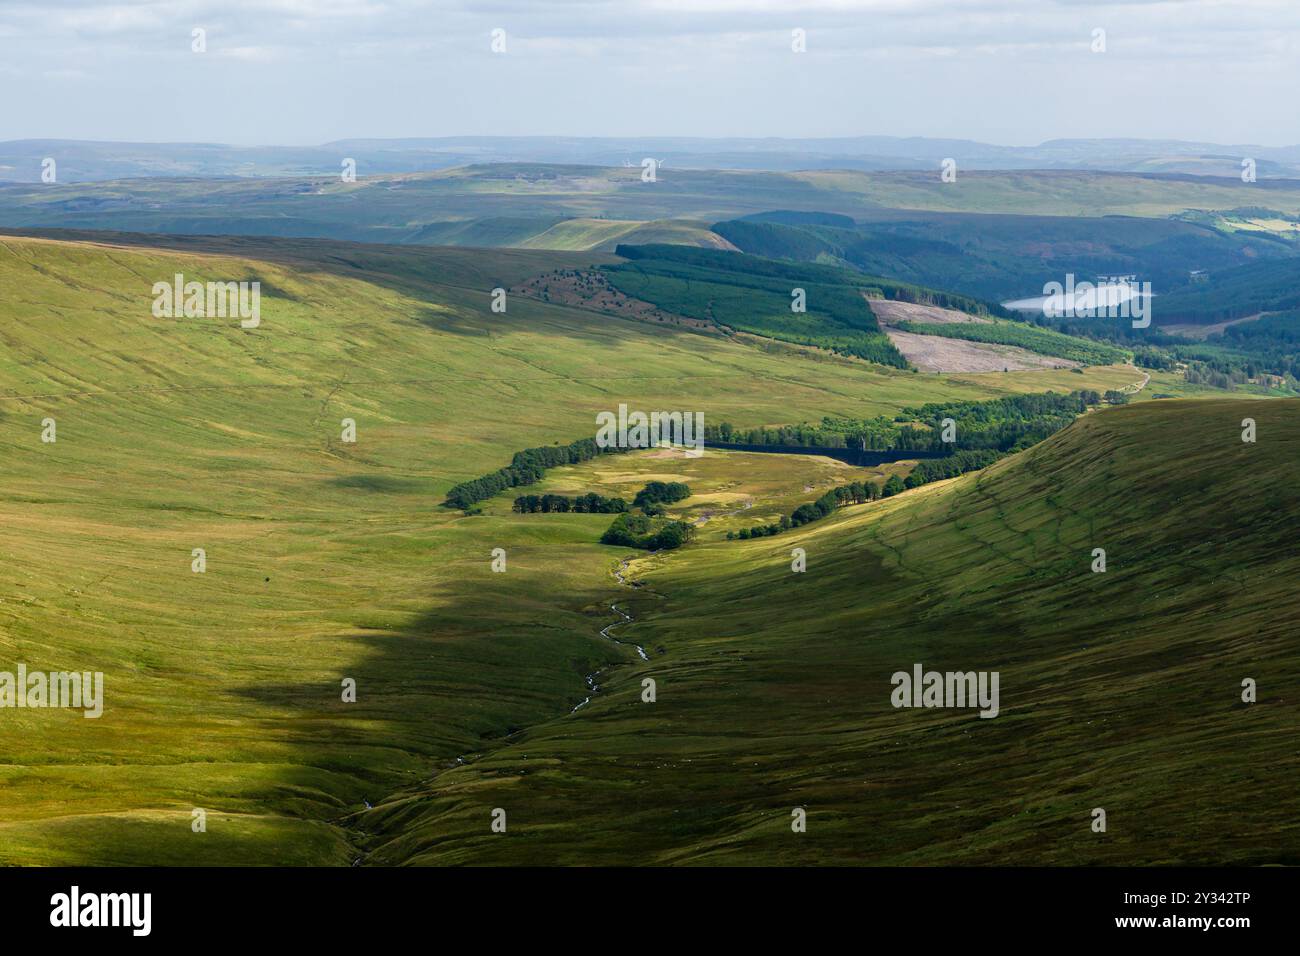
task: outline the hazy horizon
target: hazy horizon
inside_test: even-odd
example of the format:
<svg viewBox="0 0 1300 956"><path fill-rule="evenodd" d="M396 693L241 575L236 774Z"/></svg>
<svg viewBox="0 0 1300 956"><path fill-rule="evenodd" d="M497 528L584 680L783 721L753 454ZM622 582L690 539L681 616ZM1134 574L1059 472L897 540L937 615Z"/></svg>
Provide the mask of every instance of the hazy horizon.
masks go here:
<svg viewBox="0 0 1300 956"><path fill-rule="evenodd" d="M934 143L949 141L970 143L1002 149L1031 150L1056 143L1081 142L1131 143L1143 145L1163 143L1202 146L1257 146L1268 149L1300 149L1300 142L1237 142L1159 137L1056 137L1030 143L1013 143L962 137L916 135L904 136L883 132L871 132L819 137L774 136L758 135L706 136L665 133L650 133L625 136L548 133L521 134L516 136L449 132L434 134L344 136L317 142L293 142L277 141L237 142L222 140L183 140L100 138L72 136L27 136L2 138L0 143L41 142L93 143L108 145L168 145L228 147L238 149L278 148L289 149L309 149L344 143L371 142L392 144L434 141L512 140L561 141L695 141L701 143L752 142L769 142L775 144L843 143L862 140L924 141Z"/></svg>

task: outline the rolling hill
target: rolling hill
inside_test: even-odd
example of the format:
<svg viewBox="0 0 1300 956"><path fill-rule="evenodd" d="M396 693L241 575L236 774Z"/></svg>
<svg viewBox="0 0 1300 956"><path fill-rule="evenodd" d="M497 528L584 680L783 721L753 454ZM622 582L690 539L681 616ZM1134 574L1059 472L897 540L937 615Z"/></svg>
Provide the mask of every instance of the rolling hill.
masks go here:
<svg viewBox="0 0 1300 956"><path fill-rule="evenodd" d="M1069 273L1090 282L1100 275L1137 275L1140 281L1149 281L1158 296L1185 286L1192 270L1231 271L1250 265L1258 271L1294 271L1296 245L1275 236L1250 232L1224 233L1205 223L1129 215L1104 217L955 212L897 213L893 219L878 217L857 223L829 222L825 217L787 211L766 213L736 221L716 223L713 230L744 252L801 261L838 262L866 272L997 301L1039 294L1047 281L1065 282Z"/></svg>
<svg viewBox="0 0 1300 956"><path fill-rule="evenodd" d="M433 172L366 174L346 183L337 174L264 178L188 177L0 185L0 227L110 229L157 233L256 235L376 242L500 246L521 245L566 220L719 222L772 211L830 212L876 226L893 237L960 245L964 234L972 230L991 256L1006 241L1008 232L1083 245L1109 242L1117 229L1120 247L1166 243L1171 254L1194 238L1211 250L1249 248L1286 254L1290 244L1277 236L1225 234L1206 223L1161 220L1186 214L1264 205L1284 216L1300 217L1300 182L1268 179L1248 185L1238 179L1071 171L962 172L955 183L942 183L936 172L866 172L839 169L789 172L663 167L652 182L642 182L640 167L513 163L467 165ZM882 268L867 270L948 288L954 287ZM1138 217L1137 224L1102 221L1107 216ZM1023 223L1025 217L1059 217L1057 222ZM1218 267L1217 261L1188 264L1187 269ZM1006 269L1015 258L1003 255L998 261Z"/></svg>
<svg viewBox="0 0 1300 956"><path fill-rule="evenodd" d="M1300 148L1131 139L1059 139L1032 146L1009 147L958 139L876 136L827 138L465 136L403 139L353 138L310 146L236 146L206 143L139 143L49 139L0 142L0 180L39 182L42 158L54 155L67 182L161 176L285 176L336 172L343 157L354 157L362 169L374 173L410 173L485 162L583 163L617 166L649 156L662 158L673 168L800 170L931 170L947 157L957 158L963 169L1079 169L1182 173L1227 177L1238 175L1241 157L1256 157L1261 177L1294 177L1300 174Z"/></svg>

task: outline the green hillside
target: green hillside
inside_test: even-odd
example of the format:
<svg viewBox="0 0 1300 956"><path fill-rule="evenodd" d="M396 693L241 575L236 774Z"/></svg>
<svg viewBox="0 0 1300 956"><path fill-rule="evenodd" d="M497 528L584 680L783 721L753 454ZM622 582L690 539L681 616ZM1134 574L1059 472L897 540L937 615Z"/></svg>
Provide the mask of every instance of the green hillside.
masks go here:
<svg viewBox="0 0 1300 956"><path fill-rule="evenodd" d="M739 427L892 414L926 402L983 399L1018 393L1133 387L1144 376L1129 366L1063 372L922 376L852 360L636 323L511 295L506 313L490 311L491 291L551 270L587 268L616 260L596 254L403 247L286 240L81 234L80 240L0 237L0 451L0 669L82 669L105 673L105 715L93 721L66 710L6 710L0 730L0 863L351 863L368 841L352 814L521 728L547 721L582 698L585 676L629 654L598 635L621 588L606 573L619 553L596 544L608 515L511 515L490 507L477 517L439 507L451 485L507 465L513 451L592 435L595 413L617 408L690 409ZM199 280L262 282L261 326L242 330L235 319L155 319L151 286L178 273ZM778 481L790 500L814 477L795 455ZM508 573L490 571L492 549L507 550ZM193 809L208 811L208 833L190 831ZM341 702L341 680L357 680L357 703ZM357 442L342 441L342 418L356 420ZM206 550L206 573L191 571L193 549ZM45 418L57 422L57 442L41 442Z"/></svg>
<svg viewBox="0 0 1300 956"><path fill-rule="evenodd" d="M883 332L864 296L878 296L899 301L936 305L986 317L1004 312L999 306L970 298L824 264L796 263L728 251L660 245L638 246L619 244L615 252L631 261L603 267L603 273L621 292L672 313L784 341L823 348L886 365L907 367L906 360ZM1019 347L1033 352L1093 364L1125 363L1132 358L1131 351L1023 323L993 319L987 322L931 324L900 321L895 327L914 333ZM805 312L792 312L794 290L803 289Z"/></svg>
<svg viewBox="0 0 1300 956"><path fill-rule="evenodd" d="M1159 319L1165 323L1207 324L1275 311L1291 310L1300 307L1300 258L1280 262L1263 262L1246 265L1211 274L1203 281L1183 284L1170 290L1158 303Z"/></svg>
<svg viewBox="0 0 1300 956"><path fill-rule="evenodd" d="M822 864L1296 864L1300 857L1294 786L1296 718L1290 702L1300 693L1294 519L1299 510L1300 403L1220 401L1147 403L1090 414L1044 443L981 472L840 511L813 525L749 543L714 538L681 552L635 561L622 603L637 619L614 633L653 652L602 676L602 692L580 711L530 727L361 816L372 861L389 863ZM895 709L890 675L918 664L937 670L997 670L1001 680L999 716L981 720L974 711ZM496 806L510 815L507 835L490 834L486 822ZM1258 442L1241 442L1242 417L1258 421ZM807 572L791 573L791 548L806 549ZM791 832L791 811L807 810L807 833ZM1258 682L1258 703L1241 702L1245 678ZM1093 809L1107 810L1107 832L1092 832ZM1090 570L1098 546L1107 552L1105 573ZM646 677L656 680L656 702L642 702Z"/></svg>
<svg viewBox="0 0 1300 956"><path fill-rule="evenodd" d="M852 274L840 270L793 265L735 253L660 245L632 246L620 244L615 251L632 261L603 268L611 284L628 296L652 303L663 310L732 329L863 358L874 363L906 368L907 362L881 330L860 286L854 283Z"/></svg>
<svg viewBox="0 0 1300 956"><path fill-rule="evenodd" d="M1068 273L1090 282L1098 275L1135 274L1161 295L1187 283L1191 270L1230 271L1254 262L1256 269L1291 268L1297 249L1296 244L1262 233L1225 233L1201 222L1141 217L1132 213L1106 216L1012 215L998 212L901 212L868 216L855 225L795 212L772 212L714 225L714 230L742 251L763 256L842 264L869 273L1000 302L1039 293L1047 281L1064 282Z"/></svg>

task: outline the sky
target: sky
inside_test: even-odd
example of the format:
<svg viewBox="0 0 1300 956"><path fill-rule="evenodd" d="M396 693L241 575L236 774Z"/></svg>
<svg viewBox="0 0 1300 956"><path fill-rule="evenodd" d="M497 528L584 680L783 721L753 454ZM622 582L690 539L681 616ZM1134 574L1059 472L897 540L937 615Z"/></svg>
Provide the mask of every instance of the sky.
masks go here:
<svg viewBox="0 0 1300 956"><path fill-rule="evenodd" d="M881 135L962 138L1006 145L1031 145L1053 138L1135 137L1274 146L1300 144L1300 0L1177 0L1098 3L1067 0L322 0L0 0L0 139L59 138L154 142L308 145L346 138L490 135L819 137ZM205 30L206 50L193 50L195 29ZM795 29L805 31L805 52L793 50ZM492 51L494 30L504 31L504 51Z"/></svg>

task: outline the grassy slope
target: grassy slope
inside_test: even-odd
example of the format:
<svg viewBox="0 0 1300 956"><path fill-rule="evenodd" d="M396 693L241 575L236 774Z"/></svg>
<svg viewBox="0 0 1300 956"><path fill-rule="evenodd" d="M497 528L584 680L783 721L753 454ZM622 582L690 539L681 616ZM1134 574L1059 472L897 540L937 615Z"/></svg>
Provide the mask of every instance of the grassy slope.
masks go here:
<svg viewBox="0 0 1300 956"><path fill-rule="evenodd" d="M601 261L596 256L201 238L169 240L176 250L151 249L140 236L121 246L0 238L0 607L0 665L103 670L108 709L97 722L66 711L7 711L0 723L0 862L347 862L356 854L346 815L505 732L562 712L582 691L582 675L625 653L594 636L615 585L606 575L611 551L593 544L608 520L599 515L546 525L500 515L466 518L436 507L452 482L499 467L516 448L591 434L595 412L618 406L695 409L743 425L882 413L932 400L1078 387L1114 388L1139 378L1133 369L990 376L920 376L664 329L514 298L504 316L488 312L489 289L550 269ZM178 271L197 279L259 278L264 284L262 327L243 331L233 321L152 319L150 287ZM208 835L189 832L194 806L210 811ZM339 703L339 681L358 679L359 703ZM508 574L488 571L493 547L509 550ZM358 443L339 442L342 417L357 419ZM57 444L40 443L40 421L58 420ZM195 547L208 549L207 574L188 570Z"/></svg>
<svg viewBox="0 0 1300 956"><path fill-rule="evenodd" d="M626 599L641 620L616 634L654 650L652 658L605 675L605 692L579 713L544 724L366 815L376 861L525 863L1220 864L1300 863L1295 777L1300 660L1295 635L1300 403L1157 402L1094 413L1047 442L986 471L850 509L800 531L753 542L713 542L632 565L646 586ZM893 709L889 676L918 662L929 668L1000 670L1002 714L986 721L971 711ZM505 807L512 827L505 836L488 833L488 811ZM1260 423L1258 444L1240 442L1240 420L1248 413ZM792 834L789 813L796 805L808 808L808 834ZM807 549L808 572L790 573L790 549ZM1258 680L1259 703L1240 702L1244 677ZM1094 807L1108 810L1108 833L1090 832ZM1108 551L1107 573L1089 571L1094 546ZM658 680L658 702L641 703L641 680Z"/></svg>

